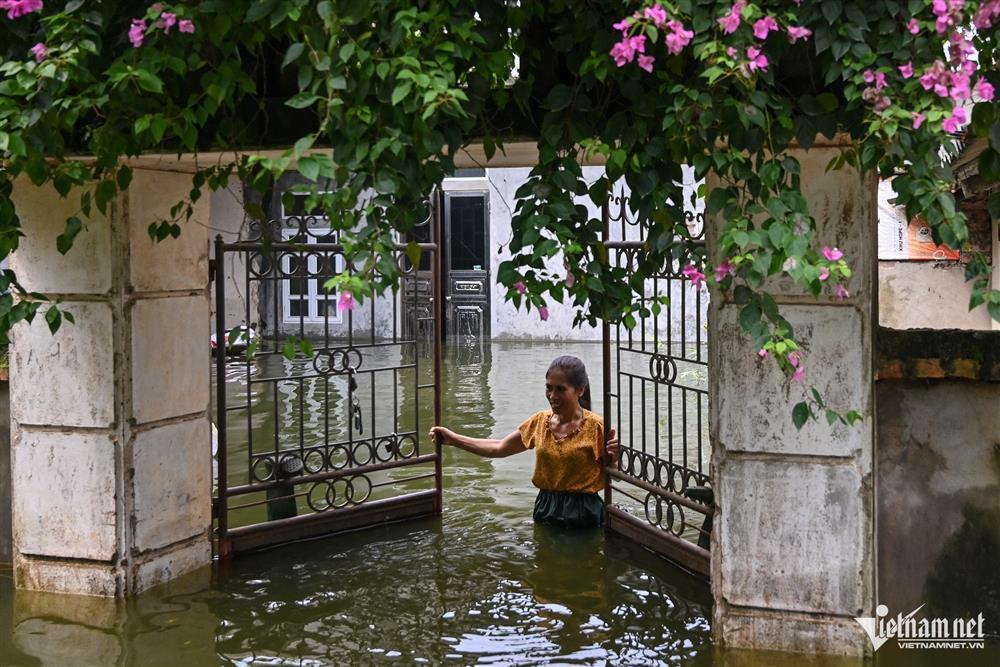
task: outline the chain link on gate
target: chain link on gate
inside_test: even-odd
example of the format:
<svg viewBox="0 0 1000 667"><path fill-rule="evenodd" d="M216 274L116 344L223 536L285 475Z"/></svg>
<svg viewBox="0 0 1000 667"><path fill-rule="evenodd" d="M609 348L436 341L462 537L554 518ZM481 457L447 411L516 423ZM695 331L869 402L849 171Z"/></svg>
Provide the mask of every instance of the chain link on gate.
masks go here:
<svg viewBox="0 0 1000 667"><path fill-rule="evenodd" d="M604 400L607 428L616 425L621 448L618 466L608 469L608 529L649 546L703 577L709 576L709 537L712 525L713 495L709 476L707 314L708 296L682 275L680 266L673 264L645 280L639 306L651 305L658 296L670 298L659 312L640 318L631 331L621 324L604 323ZM610 198L603 208L604 240L611 265L633 273L647 236L646 224L632 217L625 193ZM689 211L685 216L694 241L704 243L704 214Z"/></svg>
<svg viewBox="0 0 1000 667"><path fill-rule="evenodd" d="M440 419L441 333L440 259L441 218L437 195L433 196L419 246L425 259L420 267L411 265L403 241L396 246L394 259L402 271L402 289L342 311L336 294L326 293L323 283L351 265L338 238L323 217L295 215L255 225L250 238L228 243L218 236L215 241L216 421L218 433L217 486L214 510L219 556L314 535L439 513L441 505L440 445L431 452L422 451L419 436ZM259 324L252 353L233 358L226 336L228 327ZM308 341L290 361L282 355L282 341L290 335ZM230 306L238 295L239 313Z"/></svg>

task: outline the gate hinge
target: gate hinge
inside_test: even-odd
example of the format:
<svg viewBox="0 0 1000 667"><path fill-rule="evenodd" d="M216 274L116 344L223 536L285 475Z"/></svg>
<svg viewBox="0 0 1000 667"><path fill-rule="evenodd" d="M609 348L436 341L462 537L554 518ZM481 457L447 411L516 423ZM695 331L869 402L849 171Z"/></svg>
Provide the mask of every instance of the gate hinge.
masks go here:
<svg viewBox="0 0 1000 667"><path fill-rule="evenodd" d="M216 261L213 257L208 260L208 277L209 283L212 283L214 280L216 268Z"/></svg>

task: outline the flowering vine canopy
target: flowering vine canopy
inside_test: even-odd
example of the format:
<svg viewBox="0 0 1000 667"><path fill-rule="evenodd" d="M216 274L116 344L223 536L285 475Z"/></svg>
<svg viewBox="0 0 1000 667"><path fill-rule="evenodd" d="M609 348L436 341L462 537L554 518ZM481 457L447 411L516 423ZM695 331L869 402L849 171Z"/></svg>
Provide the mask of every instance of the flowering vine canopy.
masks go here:
<svg viewBox="0 0 1000 667"><path fill-rule="evenodd" d="M792 380L803 380L806 366L789 325L762 286L768 276L785 273L809 291L846 299L852 258L812 240L815 223L801 194L799 165L787 148L844 132L854 140L830 168L851 166L892 176L898 203L927 220L937 241L959 248L968 242L966 219L955 207L953 176L940 156L963 134L989 138L978 167L986 182L1000 178L1000 126L994 96L1000 0L722 1L423 0L249 0L164 3L0 0L0 256L14 251L24 233L11 198L14 179L22 177L80 201L57 244L66 253L94 210L102 212L132 178L127 159L149 152L208 152L225 156L194 174L191 195L149 231L156 240L178 235L204 189L224 187L232 175L264 192L286 170L295 169L309 181L310 204L324 207L357 269L330 282L357 301L396 284L399 270L389 252L399 234L412 230L427 195L452 169L461 147L480 142L489 157L513 140L536 140L539 160L517 197L510 252L497 277L515 302L546 316L556 302L576 309L578 322L608 319L631 325L650 308L631 296L669 261L698 285L709 283L744 305L740 318L754 353L777 362ZM601 241L602 226L575 198L604 202L612 183L624 178L631 189L631 208L650 228L638 271L611 267ZM684 221L682 169L687 164L700 180L713 171L722 185L703 193L708 211L724 220L715 257L692 241ZM0 333L43 309L53 330L63 319L58 307L23 291L9 270L1 280ZM989 289L989 261L977 255L968 265L973 301L1000 320L1000 292ZM291 119L279 158L245 151L264 144L281 118ZM607 173L594 184L583 181L581 161L602 157ZM795 407L797 424L826 406L816 397ZM546 260L562 252L574 275L550 273ZM1000 215L1000 197L989 199L993 217ZM857 418L830 411L830 420Z"/></svg>

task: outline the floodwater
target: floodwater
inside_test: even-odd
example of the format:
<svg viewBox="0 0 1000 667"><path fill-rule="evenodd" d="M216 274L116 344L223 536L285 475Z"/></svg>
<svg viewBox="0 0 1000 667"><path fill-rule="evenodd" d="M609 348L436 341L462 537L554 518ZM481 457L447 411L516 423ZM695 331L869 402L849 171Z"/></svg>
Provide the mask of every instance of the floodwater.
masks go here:
<svg viewBox="0 0 1000 667"><path fill-rule="evenodd" d="M530 452L502 460L485 460L457 449L445 448L443 517L292 544L236 558L230 564L207 567L124 603L92 598L12 591L9 565L0 570L0 665L182 665L439 665L662 665L670 664L799 665L804 656L719 651L711 645L711 597L707 587L642 549L596 532L567 532L534 525L530 516L535 492L530 483L533 460ZM443 403L446 425L477 437L505 436L533 411L544 408L543 375L549 360L558 354L575 353L587 362L595 387L600 387L600 345L493 343L478 351L452 347L445 357ZM228 451L244 453L247 444L234 435ZM852 661L810 659L809 664L856 664ZM271 424L249 425L267 431Z"/></svg>
<svg viewBox="0 0 1000 667"><path fill-rule="evenodd" d="M22 665L194 665L513 664L670 664L688 661L710 650L711 597L706 586L642 550L618 541L606 541L600 531L566 532L535 526L531 519L533 454L529 452L503 460L486 460L453 448L444 449L444 512L440 518L303 542L239 557L229 565L207 568L124 603L94 599L23 592L11 595L9 569L1 574L0 637L3 641L0 663ZM543 391L545 367L555 355L572 352L585 359L599 388L601 347L593 344L491 343L481 350L449 348L445 356L444 424L477 437L505 436L532 412L546 407ZM230 442L229 452L245 453L245 429ZM265 433L274 426L265 420L251 427ZM233 434L239 433L241 421L234 418Z"/></svg>

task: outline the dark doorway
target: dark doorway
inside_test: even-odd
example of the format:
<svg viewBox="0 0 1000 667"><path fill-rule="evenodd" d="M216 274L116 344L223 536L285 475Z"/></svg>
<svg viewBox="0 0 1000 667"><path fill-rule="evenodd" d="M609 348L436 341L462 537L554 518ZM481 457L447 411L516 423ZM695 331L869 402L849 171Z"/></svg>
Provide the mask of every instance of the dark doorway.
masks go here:
<svg viewBox="0 0 1000 667"><path fill-rule="evenodd" d="M445 260L445 284L446 310L445 336L486 338L490 336L489 256L487 250L489 243L489 217L488 192L447 192L445 196L445 231L446 235Z"/></svg>

